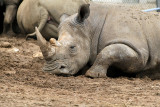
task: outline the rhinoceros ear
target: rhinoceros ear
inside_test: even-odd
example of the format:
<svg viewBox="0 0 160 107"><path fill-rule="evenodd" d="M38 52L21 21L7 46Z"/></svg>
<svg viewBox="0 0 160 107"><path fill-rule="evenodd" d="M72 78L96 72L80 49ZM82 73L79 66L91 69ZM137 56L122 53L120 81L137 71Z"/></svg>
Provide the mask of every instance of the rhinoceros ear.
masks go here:
<svg viewBox="0 0 160 107"><path fill-rule="evenodd" d="M67 18L70 16L66 14L63 14L60 18L60 22L62 22Z"/></svg>
<svg viewBox="0 0 160 107"><path fill-rule="evenodd" d="M88 18L90 13L90 7L89 9L90 4L85 4L81 6L80 7L78 12L77 19L76 18L77 22L81 23L85 21L84 20Z"/></svg>

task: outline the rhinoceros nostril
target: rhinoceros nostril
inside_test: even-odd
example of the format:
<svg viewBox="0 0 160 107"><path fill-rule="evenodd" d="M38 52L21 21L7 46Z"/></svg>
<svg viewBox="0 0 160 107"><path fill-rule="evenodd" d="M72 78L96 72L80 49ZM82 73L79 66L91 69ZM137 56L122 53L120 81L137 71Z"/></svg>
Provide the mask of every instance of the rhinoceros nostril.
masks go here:
<svg viewBox="0 0 160 107"><path fill-rule="evenodd" d="M67 66L61 65L59 69L65 69L66 67Z"/></svg>

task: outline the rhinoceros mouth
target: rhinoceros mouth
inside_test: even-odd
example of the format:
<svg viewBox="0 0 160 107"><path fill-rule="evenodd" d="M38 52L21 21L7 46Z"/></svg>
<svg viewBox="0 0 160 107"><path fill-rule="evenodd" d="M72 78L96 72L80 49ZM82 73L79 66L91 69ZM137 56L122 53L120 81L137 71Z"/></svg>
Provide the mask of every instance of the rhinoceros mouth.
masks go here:
<svg viewBox="0 0 160 107"><path fill-rule="evenodd" d="M46 63L43 68L43 72L48 72L49 73L56 74L61 75L59 74L68 75L74 75L74 71L76 70L72 69L72 67L68 65L57 63Z"/></svg>
<svg viewBox="0 0 160 107"><path fill-rule="evenodd" d="M56 63L53 62L55 61L50 61L46 62L43 68L43 71L46 72L53 72L54 71L58 68L58 64Z"/></svg>
<svg viewBox="0 0 160 107"><path fill-rule="evenodd" d="M54 74L58 75L59 76L70 76L74 75L73 72L75 70L66 70L68 69L64 70L60 70L56 69L52 70L44 70L43 68L43 72Z"/></svg>
<svg viewBox="0 0 160 107"><path fill-rule="evenodd" d="M58 67L59 66L50 66L46 65L43 67L43 71L46 72L51 72L55 71Z"/></svg>

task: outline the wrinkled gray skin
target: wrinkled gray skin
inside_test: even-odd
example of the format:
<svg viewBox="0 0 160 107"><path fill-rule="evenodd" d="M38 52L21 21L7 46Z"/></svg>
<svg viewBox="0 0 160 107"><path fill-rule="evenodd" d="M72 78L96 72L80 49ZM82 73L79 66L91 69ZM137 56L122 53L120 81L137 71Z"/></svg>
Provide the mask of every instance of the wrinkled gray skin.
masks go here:
<svg viewBox="0 0 160 107"><path fill-rule="evenodd" d="M128 73L136 73L145 70L153 68L159 64L160 60L160 54L159 50L160 44L160 27L159 25L160 21L160 17L156 16L148 17L146 13L139 11L141 19L137 16L137 20L131 16L133 15L132 11L128 11L128 12L124 18L122 11L125 13L123 9L121 12L120 8L112 8L100 6L101 5L91 4L89 9L89 5L84 5L79 8L79 13L71 16L67 18L62 21L59 27L59 37L57 41L55 39L51 39L50 42L46 42L36 28L38 42L44 57L46 61L46 63L43 69L46 72L57 74L61 74L74 75L88 63L92 65L90 69L86 72L86 76L93 77L106 77L107 70L111 65L120 69ZM157 29L153 29L153 25L155 28ZM149 20L153 18L154 20Z"/></svg>
<svg viewBox="0 0 160 107"><path fill-rule="evenodd" d="M31 36L35 36L35 26L38 26L39 31L44 35L46 36L44 37L48 40L52 37L57 38L58 36L57 32L57 28L60 22L59 20L62 14L71 15L77 13L77 9L78 9L80 5L89 3L90 0L24 0L21 4L18 10L17 15L18 24L20 28L23 33L28 34L27 37Z"/></svg>
<svg viewBox="0 0 160 107"><path fill-rule="evenodd" d="M16 18L16 15L19 4L23 1L21 0L4 0L4 5L6 6L5 17L4 15L3 29L3 33L9 35L15 35L15 33L13 31L12 26L13 22Z"/></svg>

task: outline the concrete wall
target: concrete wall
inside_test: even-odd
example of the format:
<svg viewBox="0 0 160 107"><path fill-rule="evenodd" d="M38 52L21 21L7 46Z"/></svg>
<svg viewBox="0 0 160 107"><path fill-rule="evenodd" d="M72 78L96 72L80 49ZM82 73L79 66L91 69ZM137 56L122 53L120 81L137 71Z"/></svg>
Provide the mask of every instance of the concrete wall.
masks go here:
<svg viewBox="0 0 160 107"><path fill-rule="evenodd" d="M107 2L120 3L155 3L157 1L155 0L91 0L94 1L103 2Z"/></svg>

